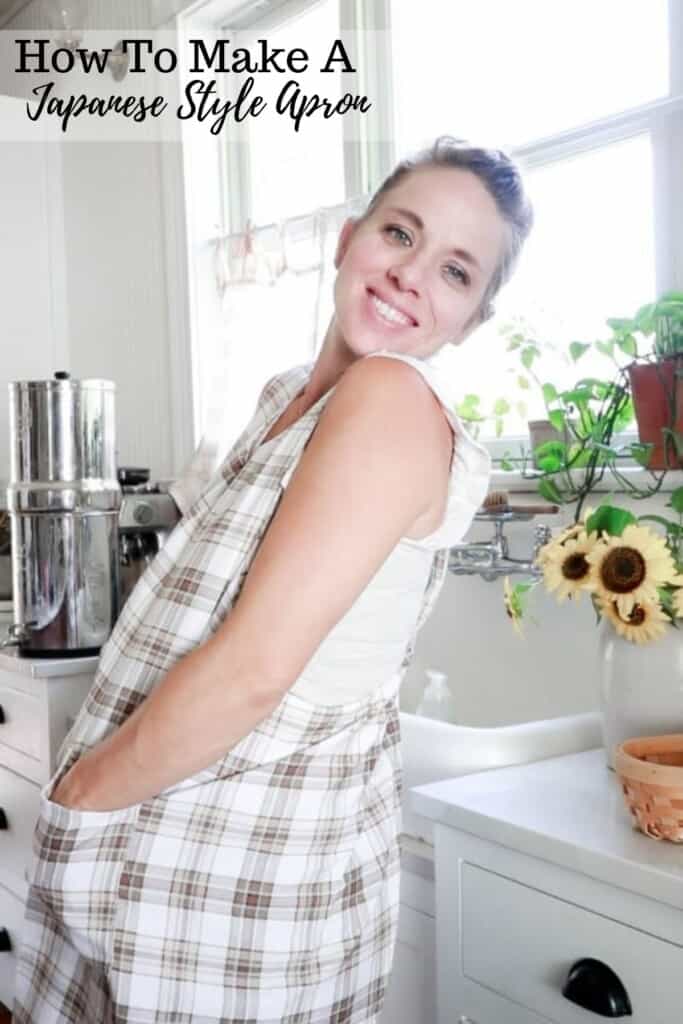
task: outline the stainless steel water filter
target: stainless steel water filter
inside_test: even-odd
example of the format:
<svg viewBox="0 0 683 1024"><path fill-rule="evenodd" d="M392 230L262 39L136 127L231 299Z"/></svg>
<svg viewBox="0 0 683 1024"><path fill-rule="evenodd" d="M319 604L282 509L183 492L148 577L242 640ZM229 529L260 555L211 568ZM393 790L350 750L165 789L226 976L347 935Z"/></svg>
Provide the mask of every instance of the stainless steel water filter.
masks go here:
<svg viewBox="0 0 683 1024"><path fill-rule="evenodd" d="M15 624L12 632L23 653L50 656L97 653L109 635L119 612L119 553L118 518L122 498L116 471L115 384L107 380L72 380L67 373L57 373L52 380L10 382L11 476L6 498L11 521L12 574Z"/></svg>

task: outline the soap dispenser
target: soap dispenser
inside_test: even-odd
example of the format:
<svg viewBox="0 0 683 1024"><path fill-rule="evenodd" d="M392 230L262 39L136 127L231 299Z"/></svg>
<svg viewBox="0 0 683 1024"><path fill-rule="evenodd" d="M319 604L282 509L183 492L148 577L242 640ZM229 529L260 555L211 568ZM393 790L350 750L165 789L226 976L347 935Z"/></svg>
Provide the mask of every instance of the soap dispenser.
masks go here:
<svg viewBox="0 0 683 1024"><path fill-rule="evenodd" d="M455 701L448 685L446 673L432 669L426 669L427 681L422 698L416 710L415 714L453 723L455 722Z"/></svg>

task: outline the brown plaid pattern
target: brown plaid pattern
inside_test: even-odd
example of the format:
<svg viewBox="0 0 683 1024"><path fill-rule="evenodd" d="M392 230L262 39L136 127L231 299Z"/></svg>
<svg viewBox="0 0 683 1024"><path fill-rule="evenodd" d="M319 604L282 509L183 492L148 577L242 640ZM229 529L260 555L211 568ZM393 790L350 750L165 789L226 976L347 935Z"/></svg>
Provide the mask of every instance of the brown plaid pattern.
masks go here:
<svg viewBox="0 0 683 1024"><path fill-rule="evenodd" d="M81 754L119 726L178 659L208 638L230 611L281 495L283 478L299 457L323 407L327 394L290 428L262 446L258 442L307 380L309 365L276 376L264 387L253 419L233 447L221 469L138 582L102 652L92 688L62 748L58 772L45 788L35 837L23 942L18 964L14 1024L55 1024L66 1021L99 1024L216 1024L356 1024L377 1020L391 966L398 911L400 796L398 689L413 652L412 636L399 674L379 684L372 698L338 706L317 706L289 692L272 714L215 764L139 805L112 812L84 812L60 807L48 798L57 781ZM415 633L429 614L445 577L447 550L437 550Z"/></svg>

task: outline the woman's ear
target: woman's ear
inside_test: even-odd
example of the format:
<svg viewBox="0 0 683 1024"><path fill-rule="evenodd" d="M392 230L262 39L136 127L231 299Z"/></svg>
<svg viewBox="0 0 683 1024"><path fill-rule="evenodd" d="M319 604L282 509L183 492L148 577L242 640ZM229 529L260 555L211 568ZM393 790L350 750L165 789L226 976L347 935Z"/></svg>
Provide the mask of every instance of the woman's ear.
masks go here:
<svg viewBox="0 0 683 1024"><path fill-rule="evenodd" d="M334 265L337 270L343 259L355 229L360 221L360 218L348 217L343 225L338 240L334 260Z"/></svg>

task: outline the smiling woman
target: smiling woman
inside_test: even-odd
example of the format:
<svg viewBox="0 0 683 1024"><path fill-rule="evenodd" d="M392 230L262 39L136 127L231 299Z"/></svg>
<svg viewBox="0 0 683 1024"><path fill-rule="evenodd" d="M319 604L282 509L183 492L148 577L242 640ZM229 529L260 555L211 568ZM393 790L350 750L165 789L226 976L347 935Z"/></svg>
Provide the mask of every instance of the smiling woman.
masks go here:
<svg viewBox="0 0 683 1024"><path fill-rule="evenodd" d="M449 341L459 345L487 314L491 299L509 272L532 220L519 176L508 157L442 139L426 154L399 167L360 217L343 224L335 257L334 312L316 362L279 373L266 384L247 428L132 591L102 654L92 689L63 745L56 774L43 790L17 980L15 1024L74 1024L92 1020L290 1024L308 1020L374 1024L381 1010L397 933L401 770L398 690L412 659L417 633L434 607L447 572L448 549L462 539L489 488L490 458L453 413L449 388L428 359Z"/></svg>

